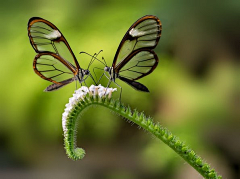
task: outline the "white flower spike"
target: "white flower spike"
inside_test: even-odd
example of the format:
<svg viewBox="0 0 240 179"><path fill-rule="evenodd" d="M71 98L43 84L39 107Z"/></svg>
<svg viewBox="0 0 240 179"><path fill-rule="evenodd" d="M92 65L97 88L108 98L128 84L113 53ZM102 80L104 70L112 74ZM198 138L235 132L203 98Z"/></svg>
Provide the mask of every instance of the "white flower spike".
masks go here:
<svg viewBox="0 0 240 179"><path fill-rule="evenodd" d="M69 113L77 103L78 102L84 100L84 98L88 93L90 97L91 96L95 96L97 95L101 98L106 97L108 96L109 100L110 99L112 95L112 92L117 91L117 88L105 88L100 84L97 86L91 85L89 88L85 86L83 86L75 91L73 95L73 97L69 98L69 103L65 105L66 107L63 114L62 115L62 126L64 133L65 136L67 132L67 120L66 120Z"/></svg>

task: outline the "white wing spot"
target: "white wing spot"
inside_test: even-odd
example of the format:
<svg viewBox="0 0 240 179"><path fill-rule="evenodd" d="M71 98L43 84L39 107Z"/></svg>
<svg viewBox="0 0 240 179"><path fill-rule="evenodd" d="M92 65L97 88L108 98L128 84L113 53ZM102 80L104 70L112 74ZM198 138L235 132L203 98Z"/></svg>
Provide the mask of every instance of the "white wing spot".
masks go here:
<svg viewBox="0 0 240 179"><path fill-rule="evenodd" d="M132 28L129 32L129 34L133 37L141 36L145 34L145 32L143 31L139 31L136 29Z"/></svg>
<svg viewBox="0 0 240 179"><path fill-rule="evenodd" d="M53 30L50 34L45 35L45 37L51 40L57 39L57 38L61 37L61 33L57 30Z"/></svg>

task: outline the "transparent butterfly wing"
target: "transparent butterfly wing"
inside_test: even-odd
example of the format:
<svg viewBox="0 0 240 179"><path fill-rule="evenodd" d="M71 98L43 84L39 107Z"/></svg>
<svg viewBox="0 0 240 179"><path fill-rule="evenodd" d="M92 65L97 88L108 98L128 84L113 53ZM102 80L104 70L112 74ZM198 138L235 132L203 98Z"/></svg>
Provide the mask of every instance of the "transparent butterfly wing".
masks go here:
<svg viewBox="0 0 240 179"><path fill-rule="evenodd" d="M141 18L134 23L129 29L126 33L121 42L118 48L115 56L113 62L112 67L115 68L115 66L123 61L133 52L140 49L154 49L157 45L161 35L162 26L160 21L156 16L148 15Z"/></svg>
<svg viewBox="0 0 240 179"><path fill-rule="evenodd" d="M41 53L37 55L36 56L33 63L33 68L36 74L37 74L42 78L45 80L47 80L56 84L63 85L65 85L68 81L69 83L69 79L75 79L75 74L76 70L74 66L70 66L66 61L56 54L55 53L45 52L46 53Z"/></svg>
<svg viewBox="0 0 240 179"><path fill-rule="evenodd" d="M149 49L141 50L139 49L133 52L127 57L126 56L125 60L121 62L123 63L119 63L115 70L118 75L127 79L133 81L137 80L151 73L157 66L159 61L157 56L154 51L153 51Z"/></svg>
<svg viewBox="0 0 240 179"><path fill-rule="evenodd" d="M29 20L28 25L28 35L32 46L37 53L49 52L57 54L68 63L73 64L76 66L77 72L80 67L73 52L72 51L67 41L63 35L60 31L55 25L48 21L39 17L33 17Z"/></svg>

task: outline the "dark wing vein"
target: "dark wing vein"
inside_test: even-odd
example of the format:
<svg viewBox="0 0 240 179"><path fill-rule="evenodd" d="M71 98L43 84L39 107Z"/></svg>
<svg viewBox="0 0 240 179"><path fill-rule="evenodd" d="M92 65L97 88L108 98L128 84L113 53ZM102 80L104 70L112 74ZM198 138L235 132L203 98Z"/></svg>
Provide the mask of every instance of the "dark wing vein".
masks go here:
<svg viewBox="0 0 240 179"><path fill-rule="evenodd" d="M51 30L40 26L34 25L30 26L33 28L38 28L46 30L51 32Z"/></svg>
<svg viewBox="0 0 240 179"><path fill-rule="evenodd" d="M130 80L137 80L149 74L155 69L158 64L158 58L154 51L148 49L142 50L138 49L130 54L126 59L128 59L119 64L116 68L116 72L120 77L124 77Z"/></svg>
<svg viewBox="0 0 240 179"><path fill-rule="evenodd" d="M44 79L52 82L58 84L60 84L67 79L73 78L75 75L75 67L69 65L66 61L56 54L55 53L51 53L45 52L46 53L41 53L36 56L34 60L33 66L34 70L40 77Z"/></svg>

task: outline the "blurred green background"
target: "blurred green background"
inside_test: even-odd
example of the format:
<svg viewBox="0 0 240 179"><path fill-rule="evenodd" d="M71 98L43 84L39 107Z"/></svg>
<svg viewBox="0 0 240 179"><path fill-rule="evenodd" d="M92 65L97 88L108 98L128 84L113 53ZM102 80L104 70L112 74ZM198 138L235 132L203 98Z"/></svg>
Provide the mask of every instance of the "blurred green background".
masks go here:
<svg viewBox="0 0 240 179"><path fill-rule="evenodd" d="M67 158L63 144L63 133L61 123L61 117L65 105L75 89L75 83L71 84L56 92L44 93L43 91L50 83L43 80L34 73L32 66L33 59L36 54L30 45L27 33L27 22L32 16L37 16L47 19L56 25L67 39L81 66L86 69L90 58L84 54L79 55L80 50L92 54L102 49L101 55L107 60L108 65L111 64L117 48L123 36L129 27L139 18L147 14L157 15L163 24L162 36L155 52L159 55L160 62L156 70L150 75L139 81L148 87L151 93L142 93L136 91L122 82L117 81L123 88L122 101L154 118L154 121L160 123L182 139L225 178L240 178L240 66L240 1L235 0L223 1L188 1L156 0L152 1L134 0L111 1L85 0L51 1L47 0L35 1L24 0L20 1L9 0L0 2L0 18L1 22L0 35L0 52L1 56L0 75L1 84L0 93L0 178L80 178L117 179L122 178L137 179L146 178L150 179L165 178L202 178L199 174L162 142L136 126L130 124L103 108L99 107L89 109L82 117L79 123L77 141L79 146L84 148L87 153L83 160L74 162ZM95 65L103 66L96 61Z"/></svg>

